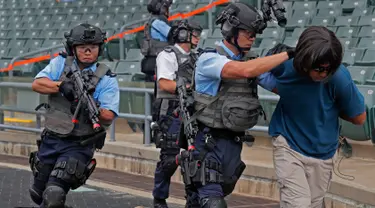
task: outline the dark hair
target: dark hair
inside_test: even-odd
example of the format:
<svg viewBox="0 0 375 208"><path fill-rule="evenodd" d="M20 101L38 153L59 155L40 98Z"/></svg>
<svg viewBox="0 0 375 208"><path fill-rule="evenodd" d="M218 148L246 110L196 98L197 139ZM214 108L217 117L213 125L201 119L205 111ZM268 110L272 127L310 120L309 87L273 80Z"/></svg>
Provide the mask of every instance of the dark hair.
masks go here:
<svg viewBox="0 0 375 208"><path fill-rule="evenodd" d="M304 30L302 34L300 35L297 46L296 46L294 62L293 63L295 70L303 74L308 75L309 71L318 67L323 64L329 63L330 67L329 73L332 74L336 72L342 61L343 55L343 48L341 43L334 33L325 27L321 26L311 26Z"/></svg>

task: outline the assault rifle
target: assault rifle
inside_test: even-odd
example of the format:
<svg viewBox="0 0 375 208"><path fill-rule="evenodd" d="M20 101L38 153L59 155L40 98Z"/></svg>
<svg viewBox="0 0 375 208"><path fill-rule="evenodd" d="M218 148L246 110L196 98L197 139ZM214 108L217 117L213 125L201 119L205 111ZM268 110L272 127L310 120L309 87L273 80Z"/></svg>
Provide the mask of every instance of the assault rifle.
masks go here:
<svg viewBox="0 0 375 208"><path fill-rule="evenodd" d="M95 88L93 88L87 85L84 81L81 74L81 70L78 68L76 64L72 64L71 69L71 73L72 73L70 77L74 83L74 85L76 89L76 94L78 101L78 103L73 116L72 121L73 123L77 123L77 117L80 110L82 104L85 104L88 115L93 125L94 132L98 132L102 130L102 128L99 122L99 118L100 114L98 107L91 94Z"/></svg>

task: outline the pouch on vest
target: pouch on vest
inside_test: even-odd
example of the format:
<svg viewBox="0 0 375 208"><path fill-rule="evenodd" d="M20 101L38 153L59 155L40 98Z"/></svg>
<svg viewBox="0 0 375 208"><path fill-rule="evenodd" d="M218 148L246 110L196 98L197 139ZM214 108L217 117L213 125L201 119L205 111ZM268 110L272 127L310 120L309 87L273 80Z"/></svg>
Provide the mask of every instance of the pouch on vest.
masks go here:
<svg viewBox="0 0 375 208"><path fill-rule="evenodd" d="M257 124L259 116L262 111L262 107L260 104L259 100L253 97L237 97L233 99L226 99L223 104L221 112L224 126L233 131L243 132L250 128L251 128Z"/></svg>

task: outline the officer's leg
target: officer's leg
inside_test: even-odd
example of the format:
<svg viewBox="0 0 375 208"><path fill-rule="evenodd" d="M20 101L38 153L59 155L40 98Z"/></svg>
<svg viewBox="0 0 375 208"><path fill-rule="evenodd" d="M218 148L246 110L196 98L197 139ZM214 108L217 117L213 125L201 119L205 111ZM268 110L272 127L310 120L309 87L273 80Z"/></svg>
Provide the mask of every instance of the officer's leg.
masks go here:
<svg viewBox="0 0 375 208"><path fill-rule="evenodd" d="M186 197L186 203L185 208L200 208L200 202L198 192L195 186L191 186L189 187L185 187Z"/></svg>
<svg viewBox="0 0 375 208"><path fill-rule="evenodd" d="M226 203L224 199L224 195L221 184L223 182L222 169L222 163L225 152L226 146L225 140L213 138L216 144L214 148L210 150L205 149L205 139L203 133L199 132L196 139L196 146L197 152L208 151L199 168L199 174L197 174L193 180L196 184L200 200L201 207L208 208L225 208L227 207Z"/></svg>
<svg viewBox="0 0 375 208"><path fill-rule="evenodd" d="M37 151L31 153L29 159L30 166L34 176L33 183L29 189L29 193L31 198L36 204L40 205L42 203L43 197L42 199L43 192L49 179L49 176L52 170L53 170L54 164L58 156L58 152L55 151L55 147L58 143L56 141L47 137L44 137Z"/></svg>
<svg viewBox="0 0 375 208"><path fill-rule="evenodd" d="M175 172L177 168L177 163L176 165L175 159L176 155L180 152L179 148L176 143L178 132L180 125L179 119L171 119L171 122L164 122L163 118L160 123L160 127L162 131L167 128L167 136L166 141L164 141L162 145L161 143L160 160L158 163L155 171L153 197L154 195L154 207L166 207L165 199L169 198L169 190L171 178ZM168 125L164 128L163 125Z"/></svg>
<svg viewBox="0 0 375 208"><path fill-rule="evenodd" d="M67 193L71 189L75 189L84 184L95 167L96 162L92 159L94 151L93 147L84 146L80 146L79 144L66 141L61 141L61 146L65 144L65 152L61 154L57 160L49 179L46 190L43 193L43 205L47 208L55 208L64 207Z"/></svg>
<svg viewBox="0 0 375 208"><path fill-rule="evenodd" d="M223 159L222 164L223 170L224 182L222 185L224 196L226 196L232 193L234 189L236 184L246 167L245 163L241 160L242 142L237 142L234 140L229 138L221 142L226 143L226 147Z"/></svg>

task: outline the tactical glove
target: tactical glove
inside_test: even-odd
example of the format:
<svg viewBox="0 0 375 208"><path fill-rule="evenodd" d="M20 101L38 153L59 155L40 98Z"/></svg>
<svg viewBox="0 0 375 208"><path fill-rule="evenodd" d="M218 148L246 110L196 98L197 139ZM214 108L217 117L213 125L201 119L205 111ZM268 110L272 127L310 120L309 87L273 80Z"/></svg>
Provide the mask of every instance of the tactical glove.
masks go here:
<svg viewBox="0 0 375 208"><path fill-rule="evenodd" d="M277 45L272 48L267 52L266 56L271 55L278 54L283 52L287 52L287 53L289 57L289 59L294 58L295 52L295 48L289 46L284 44L278 43Z"/></svg>
<svg viewBox="0 0 375 208"><path fill-rule="evenodd" d="M60 84L59 88L59 92L69 101L72 102L74 99L74 84L72 82L68 81L64 81Z"/></svg>

